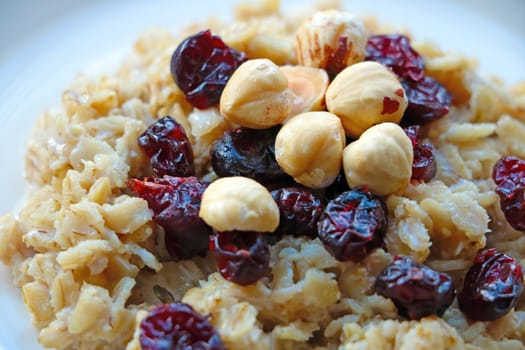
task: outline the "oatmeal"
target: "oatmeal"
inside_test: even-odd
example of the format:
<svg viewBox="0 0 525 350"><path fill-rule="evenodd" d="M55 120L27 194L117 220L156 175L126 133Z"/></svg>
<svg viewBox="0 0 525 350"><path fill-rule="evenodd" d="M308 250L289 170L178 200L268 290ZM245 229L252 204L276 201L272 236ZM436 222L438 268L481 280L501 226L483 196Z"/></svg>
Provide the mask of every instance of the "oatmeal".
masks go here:
<svg viewBox="0 0 525 350"><path fill-rule="evenodd" d="M281 14L276 1L268 0L255 7L244 5L237 9L235 22L197 24L175 35L160 31L146 33L136 41L133 53L114 74L91 79L82 78L62 93L62 109L44 112L35 124L26 155L26 177L32 188L20 212L0 217L0 260L11 267L15 286L19 287L43 346L60 349L158 349L160 342L215 349L522 349L525 345L525 308L522 294L525 257L523 203L525 163L525 83L506 88L500 82L481 78L471 60L439 49L416 36L387 29L372 19L357 17L330 4L302 15Z"/></svg>

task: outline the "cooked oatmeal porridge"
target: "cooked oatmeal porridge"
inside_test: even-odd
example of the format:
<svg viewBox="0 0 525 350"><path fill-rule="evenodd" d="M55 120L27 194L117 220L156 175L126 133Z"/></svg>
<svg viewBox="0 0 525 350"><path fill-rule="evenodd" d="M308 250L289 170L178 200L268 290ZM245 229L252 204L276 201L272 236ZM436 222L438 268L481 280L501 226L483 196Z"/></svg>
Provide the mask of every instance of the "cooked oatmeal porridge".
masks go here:
<svg viewBox="0 0 525 350"><path fill-rule="evenodd" d="M62 94L62 109L45 112L37 121L26 153L26 176L31 188L20 212L0 217L0 260L10 268L44 347L62 349L433 349L523 349L525 345L525 301L522 295L525 241L525 82L510 87L479 76L474 59L443 51L413 33L400 32L371 18L359 18L328 1L307 13L283 14L276 0L265 0L256 5L239 5L232 23L213 21L194 25L176 34L160 31L147 32L136 41L133 52L113 75L81 78Z"/></svg>

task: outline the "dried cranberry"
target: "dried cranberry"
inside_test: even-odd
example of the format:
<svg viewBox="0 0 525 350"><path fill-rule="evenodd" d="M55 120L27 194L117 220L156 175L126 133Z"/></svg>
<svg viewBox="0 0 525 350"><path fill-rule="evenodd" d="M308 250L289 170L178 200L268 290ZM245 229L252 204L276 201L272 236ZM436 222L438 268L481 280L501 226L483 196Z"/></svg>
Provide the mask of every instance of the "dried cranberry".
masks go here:
<svg viewBox="0 0 525 350"><path fill-rule="evenodd" d="M271 192L273 198L279 207L280 215L279 227L273 232L278 235L291 234L298 236L304 235L313 238L317 237L317 222L324 209L323 202L308 190L295 187L286 187L275 190Z"/></svg>
<svg viewBox="0 0 525 350"><path fill-rule="evenodd" d="M341 261L351 260L354 261L360 261L365 257L374 249L382 245L384 236L387 228L387 212L386 205L375 195L362 186L343 193L329 202L318 223L318 234L320 239L328 251L337 259Z"/></svg>
<svg viewBox="0 0 525 350"><path fill-rule="evenodd" d="M500 159L494 164L492 177L496 185L496 192L500 198L500 206L509 224L515 229L521 231L525 231L525 161L517 157L507 156Z"/></svg>
<svg viewBox="0 0 525 350"><path fill-rule="evenodd" d="M523 268L515 259L492 248L481 251L475 258L473 264L468 271L465 277L463 289L458 296L458 304L460 309L465 315L474 320L487 321L491 321L500 318L511 310L515 305L523 289Z"/></svg>
<svg viewBox="0 0 525 350"><path fill-rule="evenodd" d="M213 144L210 150L212 167L217 175L221 177L232 176L243 176L255 179L255 180L264 184L277 182L290 179L290 178L281 168L275 160L275 138L279 130L279 126L271 128L259 130L244 128L238 128L234 130L225 132L223 136Z"/></svg>
<svg viewBox="0 0 525 350"><path fill-rule="evenodd" d="M149 313L140 323L140 333L139 337L140 345L142 350L177 350L190 349L213 350L224 350L226 349L218 333L208 319L197 312L190 305L183 303L172 303L170 304L163 304L155 307Z"/></svg>
<svg viewBox="0 0 525 350"><path fill-rule="evenodd" d="M188 139L182 126L171 117L167 116L158 120L147 128L138 138L138 144L141 149L150 159L153 171L159 177L164 175L177 176L190 176L194 175L194 167L193 162L194 158L191 144Z"/></svg>
<svg viewBox="0 0 525 350"><path fill-rule="evenodd" d="M417 125L404 128L405 132L411 140L413 148L413 155L412 174L411 179L413 180L429 182L436 174L437 170L436 161L434 155L433 147L425 143L420 145L419 132L420 127Z"/></svg>
<svg viewBox="0 0 525 350"><path fill-rule="evenodd" d="M406 94L408 101L408 105L401 122L404 125L423 125L439 119L445 116L449 110L451 102L451 97L445 88L441 84L431 77L425 77L417 82L406 80L401 82Z"/></svg>
<svg viewBox="0 0 525 350"><path fill-rule="evenodd" d="M350 190L344 171L342 168L340 172L332 184L329 185L325 190L324 196L327 200L331 200L333 199L342 193L347 191Z"/></svg>
<svg viewBox="0 0 525 350"><path fill-rule="evenodd" d="M393 34L391 35L376 35L369 37L366 49L366 60L376 61L381 63L392 69L401 79L408 79L415 82L422 80L424 76L424 63L423 59L410 45L410 41L405 35Z"/></svg>
<svg viewBox="0 0 525 350"><path fill-rule="evenodd" d="M147 178L143 181L136 179L129 180L127 184L129 188L139 196L147 201L154 214L153 220L165 229L165 242L168 250L174 259L187 259L198 255L203 256L207 252L211 230L209 226L199 217L200 206L202 195L207 185L194 177L177 177L165 176L161 178Z"/></svg>
<svg viewBox="0 0 525 350"><path fill-rule="evenodd" d="M195 34L183 40L173 53L171 60L171 73L175 82L185 95L187 100L196 108L204 109L215 106L219 103L220 96L227 82L233 73L246 59L245 54L227 46L220 37L212 35L208 29Z"/></svg>
<svg viewBox="0 0 525 350"><path fill-rule="evenodd" d="M228 232L216 232L212 237L210 241L210 247L217 259L217 263L220 274L227 280L240 285L246 285L254 283L264 276L269 267L270 254L268 244L262 239L262 233L241 231L230 231Z"/></svg>
<svg viewBox="0 0 525 350"><path fill-rule="evenodd" d="M419 264L408 257L398 257L397 255L392 263L385 268L376 279L374 286L374 292L391 299L396 306L400 315L412 320L416 320L428 315L434 314L441 316L453 301L455 294L451 277L447 274L436 271L424 265Z"/></svg>

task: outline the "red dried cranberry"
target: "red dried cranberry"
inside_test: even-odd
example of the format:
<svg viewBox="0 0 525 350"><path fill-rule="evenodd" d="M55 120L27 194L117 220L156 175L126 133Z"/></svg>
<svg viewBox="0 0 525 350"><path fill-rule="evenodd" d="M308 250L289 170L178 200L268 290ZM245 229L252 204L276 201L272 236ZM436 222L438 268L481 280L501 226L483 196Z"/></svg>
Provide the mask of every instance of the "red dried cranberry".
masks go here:
<svg viewBox="0 0 525 350"><path fill-rule="evenodd" d="M465 277L463 289L458 296L458 304L461 311L471 319L482 321L491 321L499 318L508 313L515 305L523 289L523 268L515 259L492 248L481 251L475 258L473 264L468 271Z"/></svg>
<svg viewBox="0 0 525 350"><path fill-rule="evenodd" d="M161 178L147 178L143 181L136 179L129 180L127 184L129 188L139 196L147 201L150 208L154 213L154 221L165 229L165 242L168 250L174 259L187 259L197 256L203 256L208 251L210 228L199 216L200 206L202 195L207 185L194 177L181 178L177 177L165 176Z"/></svg>
<svg viewBox="0 0 525 350"><path fill-rule="evenodd" d="M419 81L423 79L424 75L424 62L422 58L410 45L410 41L405 35L393 34L391 35L376 35L369 37L366 49L366 60L376 61L381 63L392 69L401 79L408 79L412 81Z"/></svg>
<svg viewBox="0 0 525 350"><path fill-rule="evenodd" d="M150 159L153 171L159 177L165 175L186 177L194 175L194 167L193 162L194 158L191 144L188 139L182 126L171 117L167 116L158 120L147 128L138 138L138 144L141 149Z"/></svg>
<svg viewBox="0 0 525 350"><path fill-rule="evenodd" d="M364 187L359 187L343 193L329 202L318 223L318 234L326 249L337 259L341 261L351 260L354 261L360 261L364 258L374 249L382 245L384 236L387 228L387 211L386 206L379 197L370 192Z"/></svg>
<svg viewBox="0 0 525 350"><path fill-rule="evenodd" d="M525 161L517 157L507 156L500 159L494 164L492 177L496 185L496 192L500 198L500 206L509 224L515 229L521 231L525 231Z"/></svg>
<svg viewBox="0 0 525 350"><path fill-rule="evenodd" d="M404 128L405 132L411 140L413 148L413 155L414 155L412 167L412 174L411 179L414 180L428 182L436 175L437 167L432 146L428 144L420 144L419 133L420 126L415 125Z"/></svg>
<svg viewBox="0 0 525 350"><path fill-rule="evenodd" d="M325 189L325 193L324 195L327 200L331 200L333 199L342 193L347 191L351 189L348 185L344 171L344 169L342 169L332 184L331 184Z"/></svg>
<svg viewBox="0 0 525 350"><path fill-rule="evenodd" d="M171 60L171 73L175 82L185 95L187 100L196 108L204 109L218 105L221 94L227 82L233 73L246 59L245 54L227 46L220 37L212 35L208 29L195 34L183 40L173 53Z"/></svg>
<svg viewBox="0 0 525 350"><path fill-rule="evenodd" d="M197 312L190 305L183 303L172 303L170 304L163 304L155 307L149 313L140 323L140 333L139 337L140 345L142 350L177 350L190 349L213 350L224 350L226 349L218 333L208 319Z"/></svg>
<svg viewBox="0 0 525 350"><path fill-rule="evenodd" d="M238 128L234 130L225 132L223 136L213 144L210 150L211 160L212 166L216 174L221 177L234 176L243 176L255 179L255 180L264 184L277 182L290 179L289 175L284 172L275 160L275 148L274 150L275 139L280 127L277 126L272 128L259 130L244 128Z"/></svg>
<svg viewBox="0 0 525 350"><path fill-rule="evenodd" d="M240 231L231 231L227 232L216 232L212 237L210 241L210 248L214 253L217 259L217 263L220 274L227 280L240 285L246 285L254 283L264 276L269 267L270 254L268 245L263 239L261 233Z"/></svg>
<svg viewBox="0 0 525 350"><path fill-rule="evenodd" d="M406 80L401 82L406 94L408 101L408 105L401 122L404 125L423 125L439 119L445 116L449 110L451 102L451 97L445 88L433 78L429 77L425 77L417 82Z"/></svg>
<svg viewBox="0 0 525 350"><path fill-rule="evenodd" d="M300 236L304 235L313 238L317 237L317 222L324 209L324 203L308 190L295 187L286 187L275 190L271 192L273 198L279 207L280 215L279 225L273 233L279 235L291 234L296 236Z"/></svg>
<svg viewBox="0 0 525 350"><path fill-rule="evenodd" d="M406 317L411 320L415 320L433 314L441 316L453 301L455 294L451 277L447 274L436 271L424 265L419 264L408 257L398 257L397 255L392 263L385 268L377 278L374 285L374 292L391 299L396 306L400 315Z"/></svg>

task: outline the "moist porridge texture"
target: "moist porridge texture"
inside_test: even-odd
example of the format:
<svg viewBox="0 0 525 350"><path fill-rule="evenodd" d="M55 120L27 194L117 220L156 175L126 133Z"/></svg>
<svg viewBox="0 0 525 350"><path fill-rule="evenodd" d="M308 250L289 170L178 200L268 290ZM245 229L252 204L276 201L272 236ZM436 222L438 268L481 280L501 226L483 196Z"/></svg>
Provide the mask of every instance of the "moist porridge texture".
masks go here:
<svg viewBox="0 0 525 350"><path fill-rule="evenodd" d="M522 296L511 311L493 321L477 321L467 318L458 307L457 297L441 317L432 314L412 321L400 316L392 299L374 293L375 280L396 255L406 256L435 270L449 274L458 293L479 249L491 247L525 264L525 233L515 230L504 217L491 175L493 166L503 156L525 157L525 82L508 88L496 79L481 78L472 59L444 51L410 33L412 47L423 57L425 76L435 79L446 88L453 101L446 116L420 126L420 142L431 145L436 163L435 177L428 181L410 181L405 170L401 177L402 189L382 195L388 217L383 244L358 262L336 260L316 237L286 235L270 246L269 271L255 283L244 286L225 280L218 271L213 253L174 262L164 244L164 234L147 202L128 189L127 180L152 176L151 164L136 142L140 135L158 119L171 115L184 129L193 148L195 175L209 182L214 180L209 151L214 141L238 126L222 116L218 108L194 109L174 82L169 70L172 53L184 38L208 28L230 47L245 53L249 59L266 58L278 66L297 65L307 59L295 53L295 35L309 31L298 28L315 10L291 14L281 13L277 1L268 0L256 5L239 5L232 23L214 21L195 25L177 34L160 31L147 32L136 41L131 55L114 74L96 78L84 77L63 92L61 108L43 113L34 128L26 156L26 177L31 186L25 204L17 214L0 217L0 260L12 268L14 284L20 289L43 346L60 349L140 349L140 323L154 305L161 304L158 285L176 300L189 304L201 315L206 315L228 349L524 349L525 345L525 301ZM396 33L370 18L364 19L366 35ZM365 55L351 54L351 62L329 62L331 76L339 65L359 64ZM331 170L330 179L309 177L314 184L333 182L338 171ZM324 111L324 104L315 102L305 110L294 104L288 111L309 111L314 105ZM334 3L324 3L317 11L339 6ZM383 71L380 79L393 78ZM301 183L302 175L294 178Z"/></svg>

